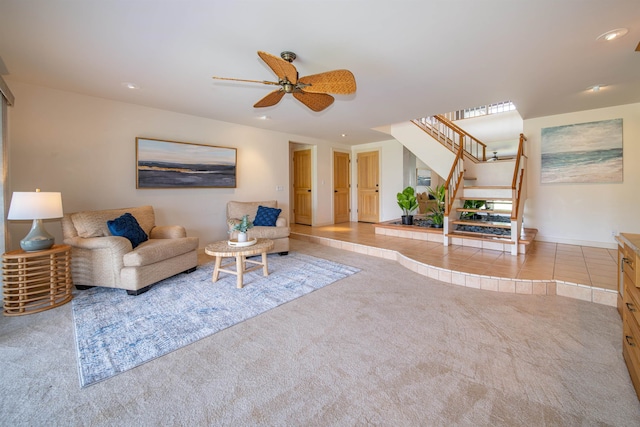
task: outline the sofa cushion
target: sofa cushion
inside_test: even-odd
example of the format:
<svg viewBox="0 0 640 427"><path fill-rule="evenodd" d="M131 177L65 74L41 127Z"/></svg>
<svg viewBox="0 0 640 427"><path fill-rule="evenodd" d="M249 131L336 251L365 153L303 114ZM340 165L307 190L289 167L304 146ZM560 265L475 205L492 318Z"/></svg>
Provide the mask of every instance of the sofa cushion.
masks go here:
<svg viewBox="0 0 640 427"><path fill-rule="evenodd" d="M250 239L254 238L264 238L273 239L284 238L289 237L290 233L290 227L282 227L260 226L254 226L252 229L248 230L247 235Z"/></svg>
<svg viewBox="0 0 640 427"><path fill-rule="evenodd" d="M141 244L134 250L123 255L123 262L125 267L136 267L148 265L166 260L173 257L190 252L197 249L199 241L197 237L184 237L186 238L168 239L150 239Z"/></svg>
<svg viewBox="0 0 640 427"><path fill-rule="evenodd" d="M140 226L134 216L130 213L126 213L115 219L107 221L107 226L111 234L115 236L119 236L127 238L131 243L133 248L135 248L141 243L148 240L148 236Z"/></svg>
<svg viewBox="0 0 640 427"><path fill-rule="evenodd" d="M260 205L258 208L255 218L253 222L254 226L276 226L276 222L280 213L281 213L281 209L267 207Z"/></svg>
<svg viewBox="0 0 640 427"><path fill-rule="evenodd" d="M251 202L247 202L229 201L227 204L227 219L241 219L244 215L248 215L250 221L254 221L257 213L258 207L261 206L269 207L273 208L277 208L277 200L270 200L272 201Z"/></svg>
<svg viewBox="0 0 640 427"><path fill-rule="evenodd" d="M131 208L93 211L84 211L71 214L71 220L77 232L78 236L86 238L91 237L102 237L110 235L106 221L112 220L128 212L134 216L143 230L148 236L155 223L155 217L152 205Z"/></svg>

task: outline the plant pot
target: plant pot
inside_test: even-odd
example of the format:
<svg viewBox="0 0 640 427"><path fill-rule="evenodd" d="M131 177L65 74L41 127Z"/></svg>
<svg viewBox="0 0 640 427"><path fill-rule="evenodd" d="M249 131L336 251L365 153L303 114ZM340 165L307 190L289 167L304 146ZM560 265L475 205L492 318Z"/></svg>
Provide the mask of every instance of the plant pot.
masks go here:
<svg viewBox="0 0 640 427"><path fill-rule="evenodd" d="M402 225L413 225L413 216L411 215L401 215Z"/></svg>
<svg viewBox="0 0 640 427"><path fill-rule="evenodd" d="M237 241L240 242L246 242L247 240L247 234L244 232L238 232L237 237Z"/></svg>

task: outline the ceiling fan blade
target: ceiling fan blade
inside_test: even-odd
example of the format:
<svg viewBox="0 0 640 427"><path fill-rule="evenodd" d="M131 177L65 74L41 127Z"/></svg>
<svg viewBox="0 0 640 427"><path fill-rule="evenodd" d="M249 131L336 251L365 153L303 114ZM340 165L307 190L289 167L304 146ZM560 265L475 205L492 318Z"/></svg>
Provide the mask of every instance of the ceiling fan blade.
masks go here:
<svg viewBox="0 0 640 427"><path fill-rule="evenodd" d="M323 110L329 106L334 102L334 98L330 95L323 93L308 93L304 91L297 91L293 92L293 96L312 110L318 112Z"/></svg>
<svg viewBox="0 0 640 427"><path fill-rule="evenodd" d="M293 84L297 83L298 78L298 74L296 68L291 63L280 58L263 51L258 51L258 54L263 61L268 65L281 80L286 78Z"/></svg>
<svg viewBox="0 0 640 427"><path fill-rule="evenodd" d="M222 77L212 76L213 79L224 80L235 81L246 82L255 83L259 83L269 85L278 85L281 83L259 80L240 79L234 78L228 78Z"/></svg>
<svg viewBox="0 0 640 427"><path fill-rule="evenodd" d="M279 89L271 92L255 104L254 108L268 107L277 104L281 100L285 93L283 89Z"/></svg>
<svg viewBox="0 0 640 427"><path fill-rule="evenodd" d="M308 84L312 85L302 89L306 92L317 93L350 94L356 92L356 84L354 76L349 70L341 69L303 77L298 80L298 83Z"/></svg>

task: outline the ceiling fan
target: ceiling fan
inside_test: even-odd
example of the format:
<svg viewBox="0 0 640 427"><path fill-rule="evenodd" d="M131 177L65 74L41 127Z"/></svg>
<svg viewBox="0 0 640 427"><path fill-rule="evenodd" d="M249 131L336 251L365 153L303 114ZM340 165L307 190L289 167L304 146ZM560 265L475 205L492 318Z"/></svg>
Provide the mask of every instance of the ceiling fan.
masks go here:
<svg viewBox="0 0 640 427"><path fill-rule="evenodd" d="M259 57L271 68L278 78L278 82L218 77L214 76L214 79L259 83L281 87L271 92L255 104L254 108L268 107L277 104L286 93L290 93L307 107L316 112L322 111L334 102L334 97L328 94L350 94L355 92L356 88L355 78L349 70L341 69L298 78L298 73L292 62L296 57L295 53L286 51L281 53L281 58L262 51L258 51Z"/></svg>

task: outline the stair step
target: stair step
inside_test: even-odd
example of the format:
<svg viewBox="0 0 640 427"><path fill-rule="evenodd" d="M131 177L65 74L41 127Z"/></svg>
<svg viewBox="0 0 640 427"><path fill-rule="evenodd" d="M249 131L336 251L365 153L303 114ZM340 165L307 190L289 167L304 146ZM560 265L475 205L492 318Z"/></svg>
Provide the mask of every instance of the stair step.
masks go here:
<svg viewBox="0 0 640 427"><path fill-rule="evenodd" d="M511 227L511 223L486 221L476 220L455 220L450 222L453 223L451 224L468 226L483 227L503 228L510 229Z"/></svg>
<svg viewBox="0 0 640 427"><path fill-rule="evenodd" d="M458 231L452 231L445 236L450 237L456 237L475 240L492 241L509 244L515 244L510 238L483 233L464 232Z"/></svg>
<svg viewBox="0 0 640 427"><path fill-rule="evenodd" d="M492 189L499 190L510 190L513 188L510 186L465 186L465 189L474 190L482 189L487 190L494 190Z"/></svg>
<svg viewBox="0 0 640 427"><path fill-rule="evenodd" d="M461 197L458 199L463 201L468 200L482 200L492 202L497 202L512 203L512 198L510 197Z"/></svg>
<svg viewBox="0 0 640 427"><path fill-rule="evenodd" d="M495 214L500 215L509 215L513 212L510 210L496 210L482 209L460 208L456 208L457 213L458 212L479 213Z"/></svg>

